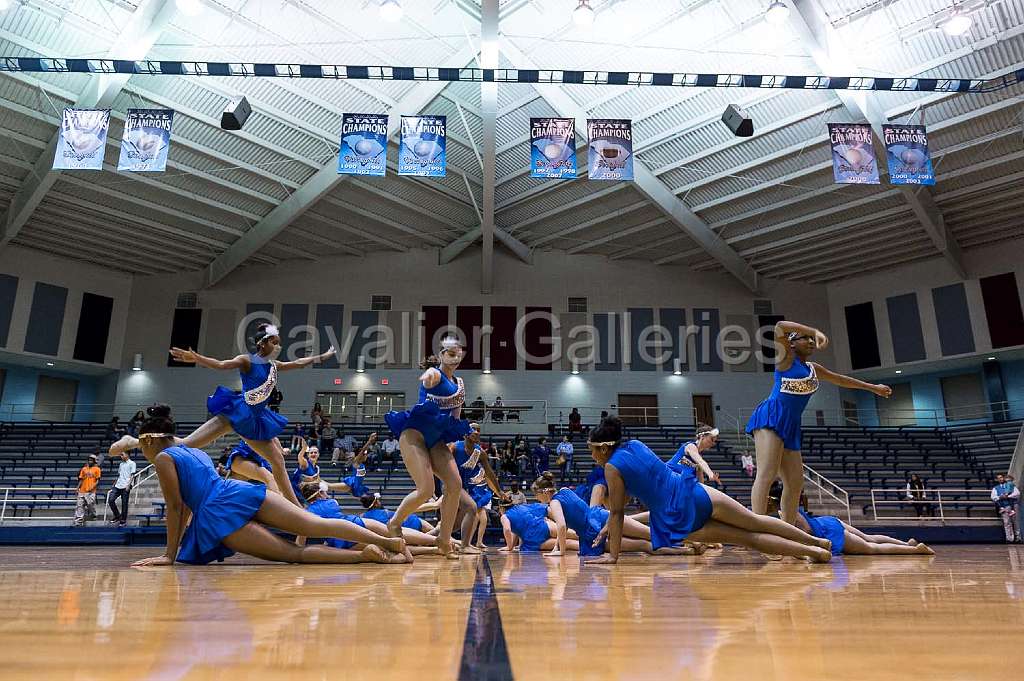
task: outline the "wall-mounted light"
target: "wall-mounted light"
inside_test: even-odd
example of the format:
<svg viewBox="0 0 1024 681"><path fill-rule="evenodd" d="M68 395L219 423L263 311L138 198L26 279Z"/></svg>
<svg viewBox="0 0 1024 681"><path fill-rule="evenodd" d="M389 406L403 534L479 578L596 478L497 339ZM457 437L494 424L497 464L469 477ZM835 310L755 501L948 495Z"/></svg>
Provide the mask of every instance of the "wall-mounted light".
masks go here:
<svg viewBox="0 0 1024 681"><path fill-rule="evenodd" d="M578 363L574 361L572 364L571 373L573 375L579 375L580 371L579 368Z"/></svg>
<svg viewBox="0 0 1024 681"><path fill-rule="evenodd" d="M896 371L895 369L895 374L899 375L903 373L902 370L898 369Z"/></svg>
<svg viewBox="0 0 1024 681"><path fill-rule="evenodd" d="M357 359L357 363L356 372L359 373L365 373L365 360L364 356L359 356Z"/></svg>
<svg viewBox="0 0 1024 681"><path fill-rule="evenodd" d="M134 356L132 368L132 371L138 372L143 370L143 353L135 353Z"/></svg>
<svg viewBox="0 0 1024 681"><path fill-rule="evenodd" d="M51 367L55 366L53 362L49 362L49 361L45 363L47 367Z"/></svg>
<svg viewBox="0 0 1024 681"><path fill-rule="evenodd" d="M490 357L485 357L482 361L482 373L488 375L492 373L491 366L491 361Z"/></svg>
<svg viewBox="0 0 1024 681"><path fill-rule="evenodd" d="M682 366L681 359L678 358L673 360L673 375L679 376L682 375Z"/></svg>

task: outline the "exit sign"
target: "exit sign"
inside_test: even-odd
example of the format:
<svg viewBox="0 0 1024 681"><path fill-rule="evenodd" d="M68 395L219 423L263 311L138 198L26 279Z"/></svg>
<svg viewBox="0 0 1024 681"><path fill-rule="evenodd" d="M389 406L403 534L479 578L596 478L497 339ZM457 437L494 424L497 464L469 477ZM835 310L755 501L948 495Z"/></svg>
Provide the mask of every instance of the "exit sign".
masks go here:
<svg viewBox="0 0 1024 681"><path fill-rule="evenodd" d="M341 385L342 383L342 379L340 378L335 378L333 381L334 385Z"/></svg>
<svg viewBox="0 0 1024 681"><path fill-rule="evenodd" d="M380 380L380 384L385 386L389 385L389 379L385 378L383 378Z"/></svg>

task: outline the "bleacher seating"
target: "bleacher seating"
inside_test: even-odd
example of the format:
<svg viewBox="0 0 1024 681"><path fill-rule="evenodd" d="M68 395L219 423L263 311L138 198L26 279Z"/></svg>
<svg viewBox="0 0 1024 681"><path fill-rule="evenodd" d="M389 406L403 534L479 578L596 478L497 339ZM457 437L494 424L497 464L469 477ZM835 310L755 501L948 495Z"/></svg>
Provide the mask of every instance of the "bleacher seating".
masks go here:
<svg viewBox="0 0 1024 681"><path fill-rule="evenodd" d="M817 426L804 428L804 462L849 492L852 506L868 511L871 489L901 490L912 472L920 474L927 488L951 489L989 488L996 473L1008 466L1022 421L942 427L901 427L885 428ZM78 472L89 454L106 450L106 423L0 423L0 487L33 488L10 496L6 516L28 517L61 508L70 521ZM723 433L717 446L705 456L721 478L721 489L748 505L751 481L739 465L743 449L752 448L750 440ZM385 462L368 472L365 482L370 489L381 492L385 506L393 508L414 486L403 465ZM670 457L693 429L673 426L627 426L627 435L641 439L665 460ZM576 454L569 484L579 484L592 467L582 436L576 437ZM131 510L134 521L146 525L163 521L163 504L157 500ZM105 457L97 504L101 503L115 477L119 460ZM348 473L339 465L331 465L329 451L321 456L322 476L335 481ZM345 425L359 443L374 431L385 433L383 424ZM552 445L564 434L558 426L526 437L531 444L544 434ZM499 447L515 436L486 430L483 437ZM234 442L230 437L208 449L215 460L223 447ZM358 501L350 497L340 500L348 508L357 509ZM199 424L180 423L179 433L188 433ZM898 490L883 498L893 501L901 500ZM528 485L531 474L524 472L518 479ZM141 469L145 462L138 455L135 460ZM963 503L963 510L969 514L972 507Z"/></svg>

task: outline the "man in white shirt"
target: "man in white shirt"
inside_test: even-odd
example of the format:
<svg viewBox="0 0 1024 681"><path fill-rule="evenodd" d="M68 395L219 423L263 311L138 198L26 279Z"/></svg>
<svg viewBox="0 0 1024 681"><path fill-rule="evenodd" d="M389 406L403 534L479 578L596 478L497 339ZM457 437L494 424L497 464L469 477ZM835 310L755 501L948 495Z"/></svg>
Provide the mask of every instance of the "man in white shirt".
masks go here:
<svg viewBox="0 0 1024 681"><path fill-rule="evenodd" d="M1015 485L1011 476L1000 474L997 477L997 485L991 490L991 499L996 505L1003 524L1007 543L1016 543L1021 541L1021 530L1017 512L1020 496L1020 491Z"/></svg>
<svg viewBox="0 0 1024 681"><path fill-rule="evenodd" d="M132 480L137 468L127 451L122 451L121 456L121 462L118 468L118 478L108 493L107 501L113 515L110 524L116 524L120 527L126 527L129 496L132 484ZM123 501L119 512L116 503L118 497Z"/></svg>
<svg viewBox="0 0 1024 681"><path fill-rule="evenodd" d="M385 454L386 461L389 463L395 463L397 459L396 455L399 450L399 441L392 435L391 435L383 442L382 447Z"/></svg>

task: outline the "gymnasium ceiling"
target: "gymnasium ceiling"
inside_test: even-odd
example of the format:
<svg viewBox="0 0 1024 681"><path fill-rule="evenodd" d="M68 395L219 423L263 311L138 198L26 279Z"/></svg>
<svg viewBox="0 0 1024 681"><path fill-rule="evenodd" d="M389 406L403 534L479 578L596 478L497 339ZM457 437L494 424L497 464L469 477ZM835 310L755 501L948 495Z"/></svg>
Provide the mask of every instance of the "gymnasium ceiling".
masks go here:
<svg viewBox="0 0 1024 681"><path fill-rule="evenodd" d="M757 275L818 283L942 254L956 271L964 250L1021 237L1023 163L1021 86L991 94L873 93L866 97L831 91L647 88L500 84L496 103L495 242L528 261L535 248L729 271L748 283ZM480 84L132 76L116 93L105 171L47 174L61 109L82 98L91 75L1 73L0 78L0 204L9 225L2 241L135 273L205 268L210 283L239 266L417 248L437 248L442 260L479 255L484 120ZM952 0L797 0L786 23L774 26L763 19L768 0L593 0L596 17L592 30L576 29L570 17L577 0L500 0L499 46L504 67L929 77L992 77L1024 68L1024 0L972 1L974 25L966 36L953 38L935 27L950 14ZM377 0L201 0L197 17L159 7L165 0L14 0L0 15L0 54L14 56L153 58L179 60L474 67L482 26L479 0L404 0L404 18L394 25L379 21ZM397 177L393 164L386 178L333 180L325 192L314 188L318 170L335 168L341 113L348 111L445 114L449 122L448 177L432 180ZM937 175L937 186L909 193L889 186L834 185L825 123L864 120L858 113L897 122L926 122ZM639 183L601 183L585 179L585 154L580 153L581 178L557 183L528 177L528 118L553 115L633 119ZM169 107L176 111L168 171L162 174L114 173L124 113L130 107ZM255 112L240 132L223 132L217 122L226 103L244 93ZM728 103L742 104L755 120L755 137L736 139L718 119ZM154 42L135 55L127 37L146 12ZM12 224L11 201L38 203Z"/></svg>

